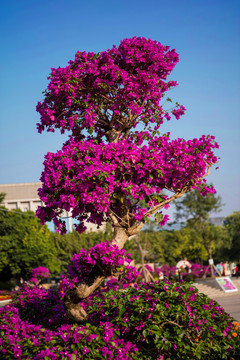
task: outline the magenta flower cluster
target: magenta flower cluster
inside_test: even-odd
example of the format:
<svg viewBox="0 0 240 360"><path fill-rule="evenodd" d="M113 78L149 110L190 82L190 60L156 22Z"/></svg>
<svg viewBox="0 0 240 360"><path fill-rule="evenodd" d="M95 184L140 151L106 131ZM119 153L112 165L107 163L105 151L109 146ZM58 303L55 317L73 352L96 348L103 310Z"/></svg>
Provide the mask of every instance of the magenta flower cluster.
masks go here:
<svg viewBox="0 0 240 360"><path fill-rule="evenodd" d="M37 325L41 325L48 328L53 328L63 323L69 323L65 313L62 301L60 301L59 294L52 290L53 289L48 290L41 288L37 286L31 287L25 285L21 287L21 291L15 302L15 304L19 309L22 320L31 318L31 323Z"/></svg>
<svg viewBox="0 0 240 360"><path fill-rule="evenodd" d="M101 143L97 144L92 141L76 141L72 139L65 144L62 149L55 154L49 153L45 156L44 169L41 178L43 185L39 192L39 196L46 206L38 208L37 214L43 223L52 218L57 228L64 232L64 223L59 219L60 209L68 211L72 210L72 217L78 219L81 223L75 228L80 232L85 231L84 220L100 225L106 218L109 206L117 215L119 211L119 202L124 196L128 198L128 205L135 220L141 221L149 209L168 198L160 195L163 189L170 189L176 192L191 181L192 187L197 186L201 183L200 178L204 176L208 167L218 161L212 150L219 147L213 136L203 136L199 139L188 140L178 139L171 141L168 135L160 137L156 137L149 141L148 145L143 144L143 138L136 144L131 140L124 140L118 143ZM141 200L145 200L148 208L141 208L137 203ZM167 217L160 224L164 225Z"/></svg>
<svg viewBox="0 0 240 360"><path fill-rule="evenodd" d="M169 120L169 115L159 103L164 93L178 84L174 81L166 81L167 77L173 69L179 60L178 54L167 46L163 46L159 42L135 37L130 39L124 39L119 46L97 54L90 52L77 52L74 60L69 62L68 66L64 68L51 69L50 81L45 96L45 100L37 104L37 110L41 116L41 121L38 125L38 131L42 132L45 128L49 131L54 131L55 128L60 128L62 133L66 130L71 130L77 137L85 128L91 133L93 129L99 138L105 135L104 128L104 111L106 107L112 114L111 128L119 129L122 117L131 115L133 119L130 126L136 126L140 121L146 124L156 122L158 127L163 121L165 116ZM184 112L185 108L181 107L172 112L178 118Z"/></svg>
<svg viewBox="0 0 240 360"><path fill-rule="evenodd" d="M191 273L188 273L188 271L184 269L181 269L181 276L184 280L185 276L186 276L190 274L192 278L200 278L204 275L205 271L207 275L208 273L209 275L210 271L207 266L195 263L192 263L191 269ZM165 264L160 267L156 267L155 270L155 272L158 276L160 272L163 272L164 276L165 276L170 279L174 279L177 275L178 278L176 271L178 270L176 266L170 266L166 264Z"/></svg>
<svg viewBox="0 0 240 360"><path fill-rule="evenodd" d="M37 283L40 280L46 278L50 276L50 270L45 267L40 266L36 268L34 268L32 269L31 274L31 278L28 280L33 283Z"/></svg>
<svg viewBox="0 0 240 360"><path fill-rule="evenodd" d="M63 314L62 304L59 300L55 299L56 304L58 308L51 308L51 303L49 303L49 296L45 290L38 293L39 299L33 296L31 290L25 289L24 293L25 301L21 298L18 303L8 305L6 308L0 310L1 315L0 332L0 357L3 359L16 359L41 360L45 359L54 360L60 359L77 360L97 358L100 359L106 359L127 360L131 354L135 354L138 350L135 344L117 337L116 330L110 322L101 323L101 328L99 329L89 324L87 326L70 324L65 319L61 319L57 326L56 319ZM49 310L49 324L44 324L41 316L43 312L40 315L41 305Z"/></svg>
<svg viewBox="0 0 240 360"><path fill-rule="evenodd" d="M127 254L125 249L119 249L117 245L113 244L109 244L107 240L106 242L101 242L88 250L82 249L79 254L74 254L72 258L72 262L69 267L68 275L72 282L76 283L85 281L88 277L93 267L97 264L106 273L106 277L116 272L125 274L126 279L130 282L136 274L133 270L133 268L128 265L131 261L131 254Z"/></svg>

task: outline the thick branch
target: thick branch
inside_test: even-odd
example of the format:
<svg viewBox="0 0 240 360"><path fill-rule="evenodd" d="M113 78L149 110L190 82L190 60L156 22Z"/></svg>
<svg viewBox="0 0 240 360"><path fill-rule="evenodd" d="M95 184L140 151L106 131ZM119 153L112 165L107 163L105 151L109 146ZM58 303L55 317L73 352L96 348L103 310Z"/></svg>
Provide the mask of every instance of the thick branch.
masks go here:
<svg viewBox="0 0 240 360"><path fill-rule="evenodd" d="M152 215L156 212L162 208L167 204L176 199L181 197L188 191L189 191L188 187L183 188L181 191L176 193L166 200L159 204L148 210L145 215L147 216L151 216ZM129 235L131 236L136 234L142 229L145 224L145 223L141 221L138 225L134 224L128 231Z"/></svg>
<svg viewBox="0 0 240 360"><path fill-rule="evenodd" d="M121 131L116 131L113 127L113 129L107 131L105 135L106 135L107 140L110 142L117 143L120 135L121 135Z"/></svg>
<svg viewBox="0 0 240 360"><path fill-rule="evenodd" d="M104 281L105 277L112 275L112 268L103 269L96 264L93 268L86 281L80 284L75 288L68 291L65 296L63 301L66 314L72 321L77 322L83 321L87 319L87 313L81 305L80 302L94 292L100 285ZM118 245L119 248L123 248L124 245L128 238L125 228L124 230L118 223L118 226L114 227L114 234L113 238L112 243Z"/></svg>
<svg viewBox="0 0 240 360"><path fill-rule="evenodd" d="M148 210L145 214L145 216L149 216L148 217L152 215L159 210L172 201L183 196L186 192L190 191L192 187L192 184L189 184L189 183L182 188L182 189L178 191L173 195L169 198L157 205ZM131 236L136 234L142 229L145 224L145 223L141 221L138 225L134 224L128 231L130 237ZM209 175L211 164L209 164L207 168L207 172L201 177L197 180L200 180Z"/></svg>
<svg viewBox="0 0 240 360"><path fill-rule="evenodd" d="M97 289L104 280L106 276L109 276L111 272L111 269L107 269L106 271L102 271L96 264L93 268L86 281L80 284L73 289L70 290L66 293L63 301L65 310L68 317L75 322L84 321L87 317L87 313L80 304L81 300L86 298Z"/></svg>
<svg viewBox="0 0 240 360"><path fill-rule="evenodd" d="M114 226L114 227L119 225L117 218L117 216L109 207L107 210L107 213L111 220Z"/></svg>
<svg viewBox="0 0 240 360"><path fill-rule="evenodd" d="M128 240L129 236L128 231L119 225L115 227L114 228L114 233L112 241L112 244L116 244L120 249L122 249L126 241Z"/></svg>

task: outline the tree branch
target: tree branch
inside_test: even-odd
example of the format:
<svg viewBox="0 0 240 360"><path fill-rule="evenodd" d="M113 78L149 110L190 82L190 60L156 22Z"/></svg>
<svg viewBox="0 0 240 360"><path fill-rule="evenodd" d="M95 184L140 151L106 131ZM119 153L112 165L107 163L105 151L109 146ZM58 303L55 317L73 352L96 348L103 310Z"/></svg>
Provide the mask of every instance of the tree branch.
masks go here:
<svg viewBox="0 0 240 360"><path fill-rule="evenodd" d="M107 210L108 217L109 216L112 221L113 225L115 226L119 225L119 223L116 216L114 215L116 215L109 207Z"/></svg>

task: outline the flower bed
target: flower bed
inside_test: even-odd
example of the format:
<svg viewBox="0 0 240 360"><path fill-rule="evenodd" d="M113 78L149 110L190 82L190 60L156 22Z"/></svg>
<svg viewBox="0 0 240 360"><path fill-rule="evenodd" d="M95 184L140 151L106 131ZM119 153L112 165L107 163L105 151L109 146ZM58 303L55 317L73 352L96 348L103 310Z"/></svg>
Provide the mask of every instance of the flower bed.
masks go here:
<svg viewBox="0 0 240 360"><path fill-rule="evenodd" d="M52 290L48 291L35 287L33 289L23 288L21 295L10 304L1 309L0 338L0 358L9 359L27 359L31 360L50 359L70 359L74 360L87 359L114 359L118 360L131 359L203 359L239 359L238 349L240 348L240 333L239 324L232 319L217 303L203 294L198 294L197 289L187 284L176 284L166 280L158 282L131 286L120 290L107 289L97 292L84 301L83 305L88 309L88 323L73 324L66 318L63 306L61 294Z"/></svg>
<svg viewBox="0 0 240 360"><path fill-rule="evenodd" d="M2 301L12 299L12 296L10 295L0 295L0 301Z"/></svg>
<svg viewBox="0 0 240 360"><path fill-rule="evenodd" d="M12 299L15 294L15 292L11 292L6 290L0 290L0 301L3 301Z"/></svg>

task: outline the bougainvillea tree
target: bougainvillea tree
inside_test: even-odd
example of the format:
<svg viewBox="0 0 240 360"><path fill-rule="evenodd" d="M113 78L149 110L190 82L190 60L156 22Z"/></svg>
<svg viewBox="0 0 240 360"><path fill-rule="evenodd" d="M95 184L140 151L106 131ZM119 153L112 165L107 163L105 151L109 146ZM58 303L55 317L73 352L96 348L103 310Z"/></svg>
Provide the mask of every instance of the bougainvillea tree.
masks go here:
<svg viewBox="0 0 240 360"><path fill-rule="evenodd" d="M36 268L33 268L31 274L31 279L30 277L29 281L35 284L38 284L42 279L47 278L50 276L50 271L46 267L40 266Z"/></svg>
<svg viewBox="0 0 240 360"><path fill-rule="evenodd" d="M40 133L44 130L53 132L58 128L62 133L69 132L69 139L58 152L46 154L41 180L43 185L39 192L40 198L46 204L38 209L37 214L43 223L52 218L58 230L63 233L67 230L60 217L64 211L71 211L71 216L79 221L76 230L82 233L85 229L84 221L99 225L111 220L114 232L111 244L103 243L92 249L90 253L82 252L74 261L74 266L87 275L65 295L65 308L68 316L76 321L83 320L87 315L84 309L79 305L79 301L89 295L97 288L104 278L118 271L126 256L122 249L127 239L140 231L149 217L155 215L156 220L163 225L168 219L167 215L163 216L160 210L168 207L170 202L202 184L211 166L216 163L217 159L213 152L218 146L213 136L202 136L198 139L186 140L179 138L171 141L169 133L165 134L160 133L161 124L173 115L177 120L187 110L178 104L170 109L165 108L170 100L165 94L177 85L176 81L168 81L167 78L179 60L178 54L169 48L149 39L135 37L121 41L120 45L99 53L87 52L77 52L74 60L70 61L65 68L52 69L43 101L36 106L41 118L37 128ZM215 191L206 186L203 192Z"/></svg>

